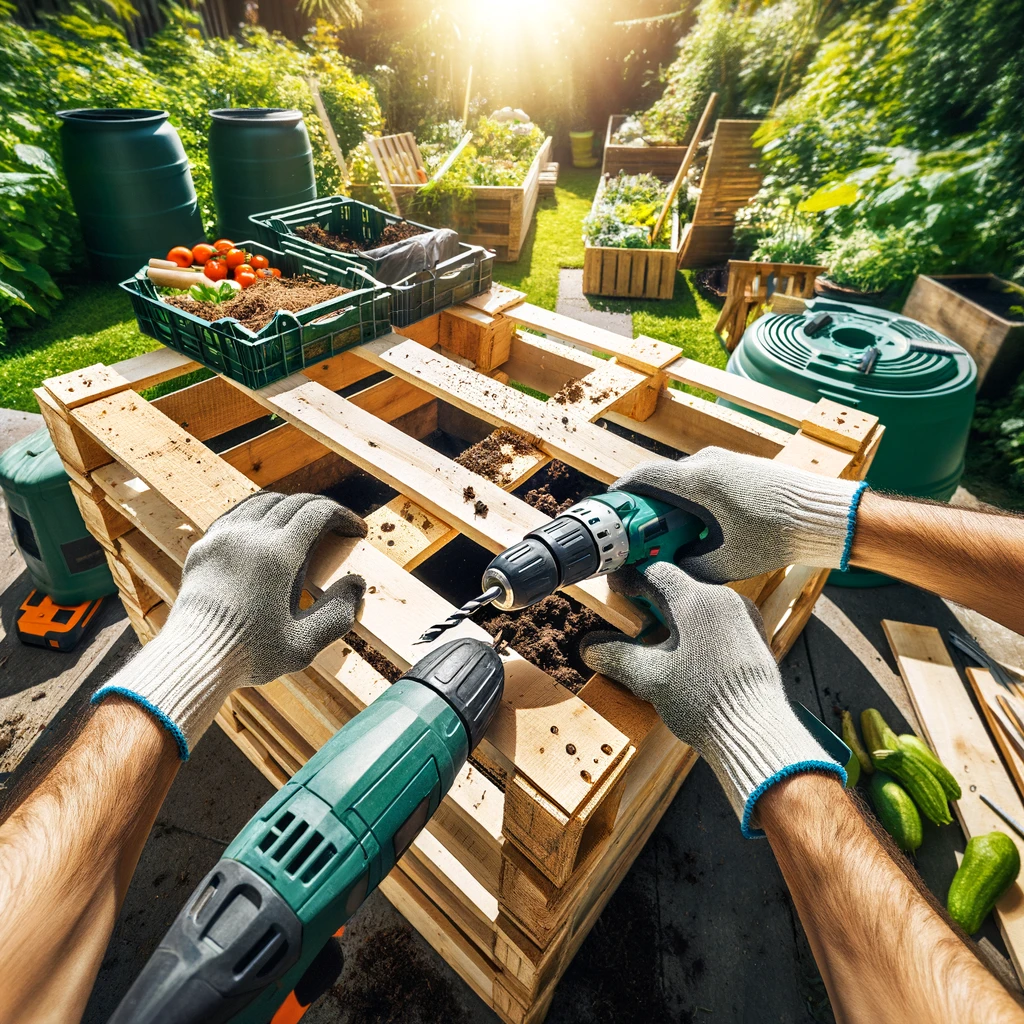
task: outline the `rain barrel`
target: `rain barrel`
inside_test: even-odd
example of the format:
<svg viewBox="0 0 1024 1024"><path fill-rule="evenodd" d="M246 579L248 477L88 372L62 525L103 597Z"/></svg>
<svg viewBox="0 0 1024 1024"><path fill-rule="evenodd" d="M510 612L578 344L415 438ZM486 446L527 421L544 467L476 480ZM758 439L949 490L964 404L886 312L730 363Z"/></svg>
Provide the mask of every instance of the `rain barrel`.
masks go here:
<svg viewBox="0 0 1024 1024"><path fill-rule="evenodd" d="M954 494L964 470L965 452L975 404L976 366L970 355L958 344L917 321L884 310L818 298L809 302L803 314L766 315L749 325L727 365L728 371L813 401L828 398L879 417L886 431L867 477L874 489L946 502ZM867 572L860 580L853 572L833 575L832 582L869 583ZM792 432L794 428L762 416L758 417Z"/></svg>
<svg viewBox="0 0 1024 1024"><path fill-rule="evenodd" d="M186 154L166 111L146 109L112 108L58 111L64 170L93 273L101 278L118 281L133 275L151 256L163 257L173 245L191 245L204 239L202 220Z"/></svg>
<svg viewBox="0 0 1024 1024"><path fill-rule="evenodd" d="M234 241L249 240L255 235L249 220L250 215L304 203L317 197L310 139L300 110L278 108L228 108L210 111L212 122L209 139L209 154L214 198L218 219L218 234Z"/></svg>
<svg viewBox="0 0 1024 1024"><path fill-rule="evenodd" d="M12 445L0 455L0 485L6 498L11 536L25 560L33 585L59 604L76 604L117 591L102 548L87 530L71 491L69 480L47 430L43 428Z"/></svg>

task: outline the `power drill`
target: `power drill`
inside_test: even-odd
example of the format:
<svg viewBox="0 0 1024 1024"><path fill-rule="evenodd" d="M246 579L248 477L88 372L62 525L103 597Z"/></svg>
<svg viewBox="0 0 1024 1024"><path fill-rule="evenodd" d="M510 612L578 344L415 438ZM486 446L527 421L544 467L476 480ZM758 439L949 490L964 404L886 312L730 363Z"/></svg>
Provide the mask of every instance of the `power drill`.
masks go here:
<svg viewBox="0 0 1024 1024"><path fill-rule="evenodd" d="M310 982L322 965L332 937L393 867L430 818L488 726L500 702L505 678L501 659L492 647L476 639L465 638L445 643L426 655L377 699L342 728L253 817L226 850L222 859L198 886L109 1021L114 1024L290 1024L338 977L338 965L319 989Z"/></svg>
<svg viewBox="0 0 1024 1024"><path fill-rule="evenodd" d="M503 610L516 610L532 606L558 590L592 577L610 573L627 564L642 567L656 561L677 562L681 553L706 533L705 523L696 516L666 502L622 491L614 491L584 499L493 558L482 577L483 593L422 634L417 643L431 642L489 603ZM661 620L659 610L641 597L633 600Z"/></svg>

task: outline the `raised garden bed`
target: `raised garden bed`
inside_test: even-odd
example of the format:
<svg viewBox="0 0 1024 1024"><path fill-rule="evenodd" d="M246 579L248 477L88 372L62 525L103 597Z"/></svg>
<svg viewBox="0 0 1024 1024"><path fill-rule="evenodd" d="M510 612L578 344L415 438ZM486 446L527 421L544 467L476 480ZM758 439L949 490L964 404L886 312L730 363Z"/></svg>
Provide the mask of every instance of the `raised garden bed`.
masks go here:
<svg viewBox="0 0 1024 1024"><path fill-rule="evenodd" d="M613 141L614 134L629 115L610 115L607 126L602 166L602 175L614 175L621 172L632 174L649 172L665 181L672 181L685 155L687 146L695 126L691 124L685 136L677 144L663 145L645 145L641 146L620 144Z"/></svg>
<svg viewBox="0 0 1024 1024"><path fill-rule="evenodd" d="M672 299L674 292L676 271L681 249L679 212L673 207L666 246L654 248L619 247L595 245L585 241L585 247L582 289L584 293L605 296L656 299ZM599 217L610 178L601 178L592 206L591 217Z"/></svg>
<svg viewBox="0 0 1024 1024"><path fill-rule="evenodd" d="M371 254L374 248L431 230L427 225L403 219L378 208L341 196L334 196L287 208L254 215L250 218L262 242L284 251L309 256L321 263L341 268L356 264L376 279L381 259ZM406 326L490 289L494 256L481 246L460 242L457 255L388 286L391 296L391 322L397 326Z"/></svg>
<svg viewBox="0 0 1024 1024"><path fill-rule="evenodd" d="M253 391L219 376L147 403L137 392L195 368L195 363L168 350L46 381L36 395L89 526L108 554L130 620L144 643L158 633L174 601L186 552L221 513L260 487L313 490L325 461L340 474L360 474L394 497L367 514L367 539L326 541L310 569L309 586L324 589L344 571L360 572L370 584L354 631L361 644L338 641L306 670L230 696L217 717L222 728L274 785L282 785L340 726L388 687L389 663L404 669L424 652L413 644L424 627L450 614L455 606L422 580L432 566L465 596L476 581L454 571L446 546L466 545L486 558L545 521L545 513L514 495L555 458L601 487L639 462L719 444L849 479L863 477L882 436L876 421L826 401L812 403L683 358L674 347L645 338L627 339L522 302L522 294L496 290L412 327L415 339L390 334L310 367L286 386ZM642 701L598 675L573 694L520 652L508 649L505 698L492 727L428 826L379 888L501 1019L509 1024L540 1024L564 971L696 760ZM759 604L774 653L780 658L798 636L825 582L827 571L795 566L733 586ZM614 627L635 634L648 624L641 612L597 578L565 593ZM690 383L801 428L793 435L665 385L666 378ZM214 455L218 436L259 421L266 431ZM459 463L422 441L440 431L463 442ZM573 497L560 473L542 484L557 501ZM515 332L517 324L543 331L578 348ZM556 604L548 610L547 626L574 612ZM546 403L509 385L512 381L554 398ZM481 627L465 622L461 633L487 638ZM359 390L382 369L393 376Z"/></svg>
<svg viewBox="0 0 1024 1024"><path fill-rule="evenodd" d="M354 265L330 267L299 253L283 252L253 241L237 243L251 253L263 255L288 278L302 277L312 281L341 286L345 292L296 311L278 309L255 331L229 316L210 322L205 307L194 312L164 300L144 268L120 285L129 295L141 332L217 372L222 372L248 386L259 388L389 331L390 296L387 290Z"/></svg>
<svg viewBox="0 0 1024 1024"><path fill-rule="evenodd" d="M1024 288L990 274L978 275L918 276L901 312L932 327L963 346L972 356L977 364L979 394L985 397L999 397L1012 388L1024 371L1024 316L1011 307L1024 308Z"/></svg>
<svg viewBox="0 0 1024 1024"><path fill-rule="evenodd" d="M470 196L457 204L452 223L435 223L436 227L455 227L466 242L493 250L498 262L514 262L518 259L532 220L538 198L541 174L551 160L552 139L548 136L540 146L520 186L493 186L477 185L465 186ZM421 212L416 200L424 185L395 183L389 186L403 215L421 216L429 222L434 219L430 214Z"/></svg>

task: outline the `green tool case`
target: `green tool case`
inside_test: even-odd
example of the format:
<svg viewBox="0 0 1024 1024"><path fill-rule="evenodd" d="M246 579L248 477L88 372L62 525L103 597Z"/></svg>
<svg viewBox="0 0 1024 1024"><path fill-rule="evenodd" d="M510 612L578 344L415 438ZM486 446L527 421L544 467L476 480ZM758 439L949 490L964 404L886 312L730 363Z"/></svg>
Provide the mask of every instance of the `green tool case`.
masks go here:
<svg viewBox="0 0 1024 1024"><path fill-rule="evenodd" d="M102 548L88 531L70 489L69 480L47 430L43 428L9 447L0 457L0 481L7 503L9 523L13 540L23 556L35 587L48 595L55 603L70 605L78 604L117 591Z"/></svg>

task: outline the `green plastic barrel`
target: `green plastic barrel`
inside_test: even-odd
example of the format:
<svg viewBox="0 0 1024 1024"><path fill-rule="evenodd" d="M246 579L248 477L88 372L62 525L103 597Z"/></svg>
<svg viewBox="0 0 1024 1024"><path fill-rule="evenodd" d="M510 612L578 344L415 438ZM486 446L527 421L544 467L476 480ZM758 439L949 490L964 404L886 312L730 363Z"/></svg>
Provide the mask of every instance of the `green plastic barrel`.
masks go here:
<svg viewBox="0 0 1024 1024"><path fill-rule="evenodd" d="M275 108L213 109L209 143L209 156L219 235L237 241L254 237L249 217L260 212L300 204L317 198L310 140L300 110Z"/></svg>
<svg viewBox="0 0 1024 1024"><path fill-rule="evenodd" d="M202 221L186 154L175 129L169 124L167 111L113 108L68 110L57 112L62 121L60 132L64 170L93 273L104 279L119 281L136 272L151 257L163 257L175 245L192 245L204 239Z"/></svg>
<svg viewBox="0 0 1024 1024"><path fill-rule="evenodd" d="M763 316L748 327L728 363L728 371L813 401L823 397L878 416L886 431L867 477L873 489L942 501L948 500L956 490L964 469L966 447L975 404L976 365L963 347L917 321L873 307L816 299L808 303L806 313ZM854 585L880 582L882 578L851 573L833 575L833 581ZM790 431L796 429L762 416L758 417ZM825 314L831 319L816 329L816 321Z"/></svg>
<svg viewBox="0 0 1024 1024"><path fill-rule="evenodd" d="M116 591L102 548L87 530L71 492L69 479L45 427L16 443L0 454L0 482L8 507L9 524L13 540L23 556L35 587L47 594L58 604L78 604Z"/></svg>

